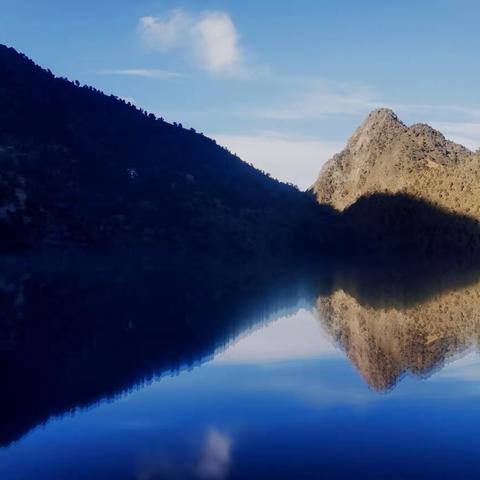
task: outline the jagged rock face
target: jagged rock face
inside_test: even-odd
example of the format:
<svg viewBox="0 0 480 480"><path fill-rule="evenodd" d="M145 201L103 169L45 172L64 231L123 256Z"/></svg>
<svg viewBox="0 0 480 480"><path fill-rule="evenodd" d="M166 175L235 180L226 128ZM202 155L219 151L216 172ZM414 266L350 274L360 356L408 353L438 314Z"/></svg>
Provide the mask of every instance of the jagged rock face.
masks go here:
<svg viewBox="0 0 480 480"><path fill-rule="evenodd" d="M321 323L338 343L369 385L376 390L384 391L393 387L403 375L409 373L421 377L429 374L449 359L478 344L480 332L480 282L470 286L436 295L424 302L413 305L378 308L363 304L355 298L341 289L328 296L318 297L316 305Z"/></svg>
<svg viewBox="0 0 480 480"><path fill-rule="evenodd" d="M453 212L480 218L480 155L448 140L439 132L425 124L418 124L408 127L400 121L392 110L380 109L371 113L349 140L344 150L336 155L324 165L318 179L312 188L318 202L329 204L342 211L361 197L375 193L408 194Z"/></svg>

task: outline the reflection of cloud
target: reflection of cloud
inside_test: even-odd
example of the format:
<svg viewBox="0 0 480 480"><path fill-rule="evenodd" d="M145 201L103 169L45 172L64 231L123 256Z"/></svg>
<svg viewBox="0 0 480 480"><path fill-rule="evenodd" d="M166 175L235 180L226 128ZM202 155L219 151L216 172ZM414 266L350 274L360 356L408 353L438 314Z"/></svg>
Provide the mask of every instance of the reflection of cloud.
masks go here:
<svg viewBox="0 0 480 480"><path fill-rule="evenodd" d="M221 479L226 477L229 471L231 455L231 442L230 438L214 429L210 429L207 433L205 441L203 453L199 463L197 471L199 476L202 478L213 479Z"/></svg>
<svg viewBox="0 0 480 480"><path fill-rule="evenodd" d="M431 379L435 381L439 381L447 379L450 380L468 382L480 382L480 361L478 351L471 351L457 360L447 365Z"/></svg>
<svg viewBox="0 0 480 480"><path fill-rule="evenodd" d="M225 478L229 473L231 461L231 438L214 428L210 428L205 432L195 432L187 431L179 438L171 438L171 441L149 446L148 450L142 452L138 462L135 480L184 479L198 478L215 480Z"/></svg>
<svg viewBox="0 0 480 480"><path fill-rule="evenodd" d="M339 355L339 351L335 348L327 335L323 333L312 312L302 309L293 315L281 318L254 332L250 335L242 338L225 351L221 353L215 358L214 363L247 363L274 362Z"/></svg>

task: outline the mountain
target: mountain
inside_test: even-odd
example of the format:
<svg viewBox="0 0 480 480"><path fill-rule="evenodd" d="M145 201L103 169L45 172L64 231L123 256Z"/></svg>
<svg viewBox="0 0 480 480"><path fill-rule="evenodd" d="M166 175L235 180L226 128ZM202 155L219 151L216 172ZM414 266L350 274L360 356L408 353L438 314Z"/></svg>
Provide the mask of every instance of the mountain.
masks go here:
<svg viewBox="0 0 480 480"><path fill-rule="evenodd" d="M318 201L343 211L361 198L376 194L403 194L417 200L424 201L437 208L453 213L480 219L480 154L472 152L464 147L446 139L442 134L425 124L416 124L409 127L400 121L393 111L386 109L380 109L372 112L349 140L344 150L337 154L325 164L312 190Z"/></svg>
<svg viewBox="0 0 480 480"><path fill-rule="evenodd" d="M252 259L282 261L287 257L311 261L314 255L335 254L393 253L434 251L441 254L455 250L472 250L480 238L479 224L469 216L479 212L475 186L478 179L478 155L450 142L428 127L419 125L408 128L389 110L374 111L349 142L346 149L327 163L314 187L314 196L271 178L196 131L166 122L119 98L56 76L13 49L0 46L0 252L79 248L93 250L164 254L235 260Z"/></svg>
<svg viewBox="0 0 480 480"><path fill-rule="evenodd" d="M0 45L0 251L23 250L63 246L80 246L86 248L163 248L167 251L232 252L261 255L289 251L302 251L307 244L322 243L316 236L321 220L330 218L329 210L317 206L312 199L292 186L279 182L244 162L211 139L178 124L170 124L112 95L108 96L93 88L55 76L12 48Z"/></svg>

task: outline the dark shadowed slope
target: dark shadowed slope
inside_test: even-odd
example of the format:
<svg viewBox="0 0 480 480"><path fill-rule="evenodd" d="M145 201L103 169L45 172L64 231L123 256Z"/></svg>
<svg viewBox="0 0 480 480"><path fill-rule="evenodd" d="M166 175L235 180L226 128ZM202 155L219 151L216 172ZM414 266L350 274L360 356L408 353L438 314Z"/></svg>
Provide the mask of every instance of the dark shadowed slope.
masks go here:
<svg viewBox="0 0 480 480"><path fill-rule="evenodd" d="M0 384L3 392L0 401L0 447L18 438L32 428L54 416L110 398L162 375L199 364L242 333L279 315L286 309L295 309L299 299L308 294L308 289L294 266L281 270L238 265L236 269L224 269L222 263L186 264L151 260L142 265L134 258L130 261L104 255L75 255L61 260L51 255L40 261L37 255L32 263L25 261L26 256L1 263L0 276Z"/></svg>
<svg viewBox="0 0 480 480"><path fill-rule="evenodd" d="M13 49L0 45L0 211L1 245L3 249L29 248L51 244L100 245L145 245L200 251L239 251L262 254L266 251L285 251L306 242L316 229L311 226L322 218L329 218L328 209L316 206L310 198L293 187L270 178L217 145L215 141L178 125L172 125L113 96L108 96L93 88L56 77Z"/></svg>
<svg viewBox="0 0 480 480"><path fill-rule="evenodd" d="M312 260L314 253L390 252L430 251L441 254L456 249L470 249L477 244L478 226L475 221L415 196L395 193L359 196L340 213L329 206L317 204L312 196L275 180L244 162L201 134L168 123L117 98L55 76L12 49L0 45L0 251L40 248L52 245L115 248L140 252L152 250L192 254L214 254L218 257L244 256L260 258L292 254ZM336 183L326 182L324 190L336 188Z"/></svg>
<svg viewBox="0 0 480 480"><path fill-rule="evenodd" d="M468 216L454 213L408 194L378 193L362 197L340 213L344 227L342 239L353 245L351 239L355 238L355 247L360 255L372 253L390 256L430 255L439 257L448 256L468 255L479 259L480 227L477 220Z"/></svg>

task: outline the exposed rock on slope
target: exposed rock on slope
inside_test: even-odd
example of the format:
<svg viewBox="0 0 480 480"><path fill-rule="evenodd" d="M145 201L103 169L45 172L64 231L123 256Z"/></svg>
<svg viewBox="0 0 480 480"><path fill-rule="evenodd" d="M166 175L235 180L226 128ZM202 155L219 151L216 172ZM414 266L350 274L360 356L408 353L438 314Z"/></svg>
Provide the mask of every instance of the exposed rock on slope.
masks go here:
<svg viewBox="0 0 480 480"><path fill-rule="evenodd" d="M386 109L380 109L371 113L366 120L351 137L343 151L337 154L325 164L313 188L313 192L320 203L327 203L340 210L345 209L361 197L376 193L407 194L449 211L480 218L480 154L474 153L462 146L448 140L439 132L425 124L416 124L408 127L400 121L393 111Z"/></svg>

